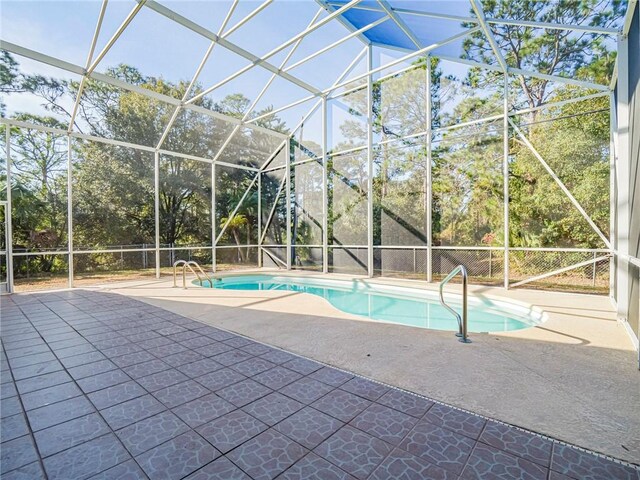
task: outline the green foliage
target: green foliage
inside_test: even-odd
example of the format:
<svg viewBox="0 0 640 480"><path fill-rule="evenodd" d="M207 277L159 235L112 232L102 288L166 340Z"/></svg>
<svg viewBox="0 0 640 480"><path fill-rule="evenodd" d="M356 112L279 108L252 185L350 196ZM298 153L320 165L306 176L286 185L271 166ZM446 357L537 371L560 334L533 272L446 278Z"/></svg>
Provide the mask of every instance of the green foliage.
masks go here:
<svg viewBox="0 0 640 480"><path fill-rule="evenodd" d="M214 159L235 124L189 109L182 109L146 96L92 79L85 81L74 128L86 134L148 146L149 152L90 141L73 141L73 221L76 249L155 243L154 152L162 138L162 153L158 154L160 242L164 245L210 246L212 242L211 209L212 189L216 191L216 236L227 222L219 244L240 246L258 242L258 189L254 184L237 213L233 211L253 180L253 172L208 164L187 158L191 155ZM465 75L457 75L436 58L429 56L431 92L426 92L426 56L415 61L414 68L373 84L372 113L374 137L373 240L375 245L425 245L430 234L435 245L499 246L504 244L503 122L478 122L482 118L502 112L503 73L472 66ZM534 112L514 118L541 155L606 235L609 227L609 125L607 96L540 110L536 107L592 93L581 89L523 75L509 76L511 109L532 108ZM67 137L15 128L12 137L16 173L13 186L14 242L24 249L65 249L68 224L66 204L67 174ZM509 144L508 178L511 246L600 247L602 242L525 144L512 134ZM347 119L336 126L328 164L328 236L330 245L366 245L369 174L367 166L367 89L361 88L328 104L347 112ZM490 27L510 67L607 84L616 58L603 35L496 24ZM313 261L310 246L320 240L323 209L320 146L304 140L297 131L288 153L293 160L316 159L292 172L293 241L300 261ZM482 0L487 17L609 27L619 19L625 3L618 0ZM18 113L18 120L66 130L72 117L66 108L81 90L80 82L23 74L9 53L0 54L0 94L28 93L41 98L46 109L64 120ZM240 127L225 149L222 160L250 166L261 165L275 148L272 139L259 131ZM182 100L189 86L187 82L170 83L161 78L146 76L133 66L120 65L106 71L109 76L152 92ZM251 102L238 92L216 103L206 95L194 102L197 107L243 119ZM495 54L480 30L464 41L465 58L475 62L496 64ZM266 222L280 185L279 174L261 174L262 222ZM285 243L286 198L280 195L266 242ZM50 271L66 268L58 257L41 255L38 268ZM258 124L288 134L283 122L272 113ZM250 249L238 248L228 260L244 262L252 258ZM84 264L102 268L111 260L99 255ZM429 140L420 135L430 122L433 129L444 128ZM426 232L427 208L431 202L432 232ZM427 118L427 93L431 98L431 118ZM189 95L196 96L203 90L196 84ZM252 115L270 114L271 106ZM376 256L374 268L380 269L382 259ZM430 166L426 148L431 141ZM350 149L349 154L331 154Z"/></svg>
<svg viewBox="0 0 640 480"><path fill-rule="evenodd" d="M211 220L212 164L185 158L179 154L213 158L234 128L234 124L186 108L175 117L172 128L164 132L176 108L161 101L90 78L85 82L75 124L76 130L96 136L154 147L165 134L163 148L179 155L159 154L159 200L160 242L164 245L212 245ZM92 249L147 246L155 242L154 185L154 153L100 142L72 140L73 222L75 249ZM12 131L14 230L15 250L65 250L67 227L67 137L20 127ZM39 96L48 110L70 119L71 115L64 106L75 99L80 89L79 82L23 74L10 54L3 52L0 62L0 93L9 94L27 92ZM254 129L240 129L226 149L224 159L242 165L260 165L274 149L273 137ZM247 171L220 167L217 173L217 203L218 223L234 209L251 180ZM257 242L257 192L255 186L219 242L241 245ZM186 82L172 84L161 78L148 77L132 66L120 65L108 70L107 74L121 81L164 95L182 99L188 86ZM233 94L216 103L205 97L196 102L197 106L238 118L245 115L250 101L240 94ZM66 130L68 125L51 117L40 117L25 113L16 113L13 119L42 126ZM30 262L29 268L47 272L57 268L57 257L43 255ZM93 259L81 258L82 268L104 268L111 256L95 255ZM284 125L275 115L259 121L260 125L286 133ZM196 84L191 95L197 95L202 89ZM270 107L253 115L261 115L270 112Z"/></svg>

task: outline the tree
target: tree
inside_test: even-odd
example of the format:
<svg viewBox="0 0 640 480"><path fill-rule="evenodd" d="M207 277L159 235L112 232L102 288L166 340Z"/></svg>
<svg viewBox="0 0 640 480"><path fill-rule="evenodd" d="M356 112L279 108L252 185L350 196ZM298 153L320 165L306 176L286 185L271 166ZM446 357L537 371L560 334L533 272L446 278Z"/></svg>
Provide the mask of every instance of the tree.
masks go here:
<svg viewBox="0 0 640 480"><path fill-rule="evenodd" d="M490 29L508 66L549 75L563 76L595 81L600 81L611 76L616 54L610 51L604 35L576 31L501 24L492 24ZM612 27L623 15L627 3L620 0L523 0L515 2L508 0L482 0L482 6L486 17L530 21L537 21L579 26ZM531 108L544 104L552 93L550 80L515 75L513 83L521 92L523 101ZM483 32L477 31L464 41L465 58L491 64L496 64L495 54ZM477 84L496 82L496 73L484 72L478 69L474 78ZM587 67L600 64L596 72Z"/></svg>
<svg viewBox="0 0 640 480"><path fill-rule="evenodd" d="M72 140L74 237L76 248L102 248L116 246L138 246L155 242L153 152L90 141ZM164 138L163 148L179 154L160 154L160 240L163 244L186 245L211 245L211 164L187 158L183 155L214 158L236 124L189 109L181 109ZM50 248L46 241L57 246L66 239L66 187L67 141L65 137L26 129L15 129L14 239L29 248ZM74 127L83 133L153 147L158 146L176 106L89 78L85 83ZM0 59L0 93L30 93L41 97L46 108L70 119L72 115L63 107L76 99L80 82L22 74L14 58L5 52ZM255 165L264 162L280 140L253 128L242 128L224 151L224 160L242 165ZM132 66L121 65L107 70L109 76L147 90L177 98L184 96L188 82L170 83L161 78L147 76ZM226 173L218 176L219 195L217 202L219 215L229 215L239 199L237 192L246 181L246 171L226 168ZM240 94L232 94L217 103L206 97L198 100L196 106L241 118L251 102ZM241 234L233 230L228 232L246 245L254 236L257 223L257 201L255 194L247 197L237 215L246 219L247 227ZM13 115L16 119L45 126L66 130L68 126L63 121L24 114ZM262 126L287 132L280 119L274 115L257 122ZM92 264L83 255L79 263ZM202 90L197 84L192 93L197 94ZM271 110L266 109L251 115L261 115Z"/></svg>

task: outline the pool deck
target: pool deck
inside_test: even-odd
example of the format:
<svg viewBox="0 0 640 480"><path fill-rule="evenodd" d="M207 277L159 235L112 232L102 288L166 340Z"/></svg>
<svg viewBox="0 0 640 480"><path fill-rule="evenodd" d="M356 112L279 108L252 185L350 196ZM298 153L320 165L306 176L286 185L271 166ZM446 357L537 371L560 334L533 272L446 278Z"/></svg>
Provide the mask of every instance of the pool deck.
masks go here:
<svg viewBox="0 0 640 480"><path fill-rule="evenodd" d="M628 461L640 464L639 378L633 348L622 325L615 321L606 298L578 296L582 309L575 309L576 296L520 291L509 293L522 301L536 301L550 313L549 321L539 327L497 335L472 334L473 344L462 345L449 333L364 321L338 311L317 296L288 292L234 292L195 288L174 290L165 279L66 291L2 297L2 478L47 478L256 479L406 478L427 478L640 479L640 470L433 401L439 401ZM278 347L344 370L332 368L273 347ZM474 288L475 295L490 295L501 292ZM392 387L400 387L430 398L417 397Z"/></svg>
<svg viewBox="0 0 640 480"><path fill-rule="evenodd" d="M624 326L617 321L608 297L517 289L506 292L501 288L469 287L472 295L514 299L542 308L549 316L548 321L538 327L497 334L471 334L472 344L464 345L456 341L450 333L372 322L340 311L318 296L293 292L261 291L241 292L199 288L173 289L170 278L158 281L128 283L124 288L107 287L116 291L194 319L238 333L263 342L463 408L597 451L640 464L640 373L637 367L637 354ZM437 285L427 285L411 281L360 279L369 282L437 289ZM330 274L327 278L345 279L354 277ZM452 285L447 290L459 293L460 286Z"/></svg>

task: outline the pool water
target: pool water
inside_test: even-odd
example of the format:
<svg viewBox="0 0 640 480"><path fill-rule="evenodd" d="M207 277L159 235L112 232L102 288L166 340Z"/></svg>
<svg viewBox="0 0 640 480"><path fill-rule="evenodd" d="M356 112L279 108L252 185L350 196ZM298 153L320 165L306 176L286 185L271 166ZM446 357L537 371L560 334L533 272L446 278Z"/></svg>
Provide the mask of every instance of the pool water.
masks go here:
<svg viewBox="0 0 640 480"><path fill-rule="evenodd" d="M345 312L375 320L405 325L441 330L457 331L458 327L455 317L440 305L437 292L418 289L374 284L359 280L337 280L271 275L243 275L224 277L214 280L212 288L230 290L268 290L302 292L316 295L325 299L336 308ZM535 326L544 320L542 312L514 303L491 300L477 297L469 293L468 310L468 332L498 332L516 330ZM461 295L446 293L445 300L457 311L461 312ZM202 286L210 288L209 281Z"/></svg>

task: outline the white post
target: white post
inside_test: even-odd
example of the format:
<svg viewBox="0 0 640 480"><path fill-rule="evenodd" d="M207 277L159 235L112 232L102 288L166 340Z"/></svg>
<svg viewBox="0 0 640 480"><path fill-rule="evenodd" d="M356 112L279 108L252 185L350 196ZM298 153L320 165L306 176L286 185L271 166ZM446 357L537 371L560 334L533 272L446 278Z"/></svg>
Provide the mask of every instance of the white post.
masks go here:
<svg viewBox="0 0 640 480"><path fill-rule="evenodd" d="M322 153L323 157L322 162L322 179L323 187L322 194L323 212L322 235L322 247L323 265L322 270L324 274L328 273L328 214L329 210L328 205L328 137L327 133L328 127L328 120L327 99L325 95L322 99L321 109L322 115Z"/></svg>
<svg viewBox="0 0 640 480"><path fill-rule="evenodd" d="M291 271L292 255L291 222L291 172L290 168L291 158L290 139L287 139L286 146L286 166L285 171L286 175L286 253L286 269Z"/></svg>
<svg viewBox="0 0 640 480"><path fill-rule="evenodd" d="M7 281L7 289L8 293L13 293L14 289L13 255L12 248L12 184L11 163L10 125L5 125L6 128L5 133L6 164L7 204L6 203L5 217L7 236L5 240L6 244Z"/></svg>
<svg viewBox="0 0 640 480"><path fill-rule="evenodd" d="M159 176L160 171L159 160L159 153L157 150L154 155L154 206L155 228L155 275L157 279L159 279L161 270L160 259L160 202L159 198L160 184Z"/></svg>
<svg viewBox="0 0 640 480"><path fill-rule="evenodd" d="M615 101L615 96L612 90L610 94L610 166L609 170L610 176L610 189L609 193L610 197L610 230L609 237L611 240L611 247L613 251L618 250L616 227L617 220L616 199L617 195L616 191L617 165L617 143L616 139L617 129L617 115ZM616 257L611 257L609 264L609 297L615 300L615 287L616 265Z"/></svg>
<svg viewBox="0 0 640 480"><path fill-rule="evenodd" d="M67 135L67 185L67 232L68 240L67 238L68 246L68 287L73 289L74 283L74 273L73 240L73 204L72 185L73 181L72 166L72 142L71 137Z"/></svg>
<svg viewBox="0 0 640 480"><path fill-rule="evenodd" d="M509 248L510 244L509 237L509 121L508 113L509 111L509 78L506 72L504 74L504 98L503 111L504 115L503 126L504 129L503 134L503 212L504 260L503 258L504 266L504 288L508 290L509 286L510 265L509 264Z"/></svg>
<svg viewBox="0 0 640 480"><path fill-rule="evenodd" d="M630 241L629 237L630 225L630 146L629 123L630 111L629 107L630 93L628 70L628 61L629 53L628 40L627 36L619 35L618 40L618 53L619 71L617 95L617 137L618 141L616 174L617 194L616 202L617 220L617 250L618 254L616 258L616 291L617 315L619 319L626 320L629 314L629 301L631 285L630 278L630 270L628 260L630 253Z"/></svg>
<svg viewBox="0 0 640 480"><path fill-rule="evenodd" d="M262 227L262 183L261 179L263 174L259 172L258 175L257 189L258 193L258 216L257 223L258 245L258 249L257 253L258 257L258 267L261 268L262 266L262 237L261 233ZM247 242L250 243L250 239L247 239Z"/></svg>
<svg viewBox="0 0 640 480"><path fill-rule="evenodd" d="M373 81L372 74L367 75L367 170L368 174L367 181L367 244L368 249L367 256L368 277L374 277L374 259L373 240L374 230L373 207L374 196L373 187L373 120ZM368 63L367 62L369 73L373 68L373 47L369 44L367 53Z"/></svg>
<svg viewBox="0 0 640 480"><path fill-rule="evenodd" d="M432 122L431 76L432 75L431 64L431 57L427 54L426 61L426 127L427 131L426 144L427 165L426 178L426 224L427 246L427 282L432 282L433 278L433 261L432 257L433 253L432 210L433 206L432 169L432 133L433 129Z"/></svg>
<svg viewBox="0 0 640 480"><path fill-rule="evenodd" d="M212 254L212 272L215 273L216 272L217 262L216 250L217 246L216 237L216 224L217 220L216 205L216 164L215 161L212 165L211 176L211 188L212 192L211 201L211 226Z"/></svg>

